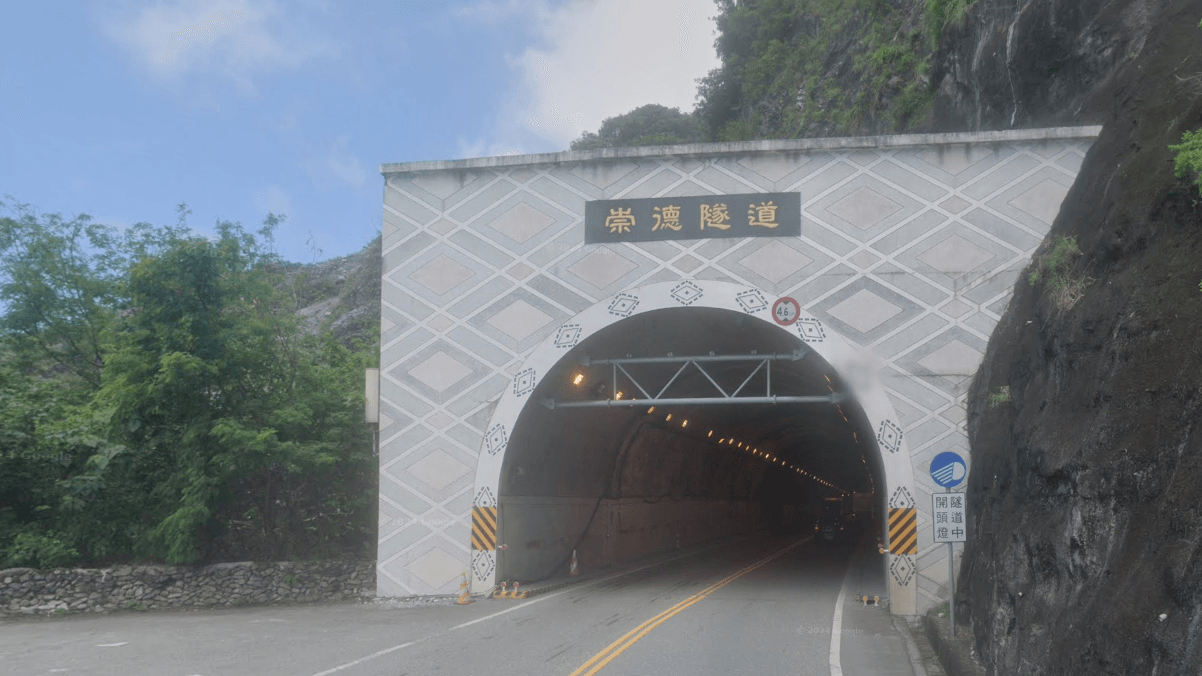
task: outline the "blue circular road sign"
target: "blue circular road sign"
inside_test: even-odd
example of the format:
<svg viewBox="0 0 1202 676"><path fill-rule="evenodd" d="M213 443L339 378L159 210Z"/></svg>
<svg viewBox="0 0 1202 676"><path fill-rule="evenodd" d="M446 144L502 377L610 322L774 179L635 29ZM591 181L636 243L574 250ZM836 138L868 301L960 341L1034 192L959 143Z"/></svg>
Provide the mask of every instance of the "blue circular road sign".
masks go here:
<svg viewBox="0 0 1202 676"><path fill-rule="evenodd" d="M961 456L953 452L942 452L931 461L930 470L931 477L940 487L949 488L961 483L966 475L966 463Z"/></svg>

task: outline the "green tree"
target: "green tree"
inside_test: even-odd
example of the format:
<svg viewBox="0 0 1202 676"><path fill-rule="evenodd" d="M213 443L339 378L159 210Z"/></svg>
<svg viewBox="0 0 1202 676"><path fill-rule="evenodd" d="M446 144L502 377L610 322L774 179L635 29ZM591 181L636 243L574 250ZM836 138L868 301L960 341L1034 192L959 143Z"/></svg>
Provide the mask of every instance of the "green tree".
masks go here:
<svg viewBox="0 0 1202 676"><path fill-rule="evenodd" d="M91 223L87 218L40 217L23 205L1 224L4 315L0 320L0 565L50 566L146 559L185 562L224 557L272 559L366 553L374 531L375 464L370 437L362 421L362 372L376 361L377 344L345 347L328 338L303 334L293 304L283 296L285 266L271 250L272 232L282 219L271 214L255 237L235 223L220 223L212 240L190 236L183 204L176 227L133 226L120 233Z"/></svg>
<svg viewBox="0 0 1202 676"><path fill-rule="evenodd" d="M586 150L619 147L686 144L705 141L704 132L691 113L681 113L679 109L655 104L647 104L622 115L605 119L598 132L584 132L581 137L571 143L571 150Z"/></svg>

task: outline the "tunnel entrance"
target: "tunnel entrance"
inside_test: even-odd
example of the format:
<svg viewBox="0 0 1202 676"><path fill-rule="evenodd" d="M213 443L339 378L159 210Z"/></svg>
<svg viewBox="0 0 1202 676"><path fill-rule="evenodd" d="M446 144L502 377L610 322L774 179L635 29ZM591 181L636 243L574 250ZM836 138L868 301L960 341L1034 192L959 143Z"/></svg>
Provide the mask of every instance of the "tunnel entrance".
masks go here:
<svg viewBox="0 0 1202 676"><path fill-rule="evenodd" d="M762 531L813 533L819 516L837 504L837 512L850 514L839 537L850 537L857 527L852 495L863 496L858 518L869 521L877 485L884 486L882 465L869 420L833 367L798 336L748 314L725 309L680 307L655 310L615 322L573 347L545 374L525 405L509 439L499 487L498 541L506 545L498 556L498 579L531 582L564 573L574 550L582 567L591 569L619 565L643 556L730 535Z"/></svg>
<svg viewBox="0 0 1202 676"><path fill-rule="evenodd" d="M913 468L892 405L881 383L879 360L804 313L792 322L776 322L765 292L725 281L662 282L629 289L576 314L530 352L491 413L476 469L471 528L471 587L480 593L503 581L537 581L564 571L574 548L581 562L595 570L659 551L746 531L811 532L827 499L855 502L875 516L880 541L886 549L892 612L915 613ZM905 538L890 540L889 522L899 516L907 518ZM712 400L736 393L759 401ZM736 361L695 363L723 356L739 357Z"/></svg>

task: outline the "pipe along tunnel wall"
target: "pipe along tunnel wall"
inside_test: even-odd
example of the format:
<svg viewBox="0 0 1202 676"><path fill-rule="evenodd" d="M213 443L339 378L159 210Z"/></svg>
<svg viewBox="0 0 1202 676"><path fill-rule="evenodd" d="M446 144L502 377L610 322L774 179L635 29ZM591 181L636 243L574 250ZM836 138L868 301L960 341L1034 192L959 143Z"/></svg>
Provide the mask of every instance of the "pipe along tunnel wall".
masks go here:
<svg viewBox="0 0 1202 676"><path fill-rule="evenodd" d="M574 548L581 566L590 569L621 564L649 554L728 536L767 530L800 534L811 528L824 498L872 492L881 473L864 415L855 402L797 404L702 404L705 398L740 388L751 395L827 395L841 384L831 366L794 337L765 322L725 310L676 307L621 321L578 345L549 372L523 410L509 442L501 477L499 502L497 580L530 582L565 573ZM582 366L589 359L672 352L676 355L790 354L801 356L772 362L771 378L761 362L691 365L673 363L628 365L621 372L609 365ZM626 399L644 396L639 385L654 393L670 382L664 396L698 398L698 404L653 407L648 402L631 407L562 408L564 402L612 400L615 389ZM548 400L559 401L562 407L549 408Z"/></svg>

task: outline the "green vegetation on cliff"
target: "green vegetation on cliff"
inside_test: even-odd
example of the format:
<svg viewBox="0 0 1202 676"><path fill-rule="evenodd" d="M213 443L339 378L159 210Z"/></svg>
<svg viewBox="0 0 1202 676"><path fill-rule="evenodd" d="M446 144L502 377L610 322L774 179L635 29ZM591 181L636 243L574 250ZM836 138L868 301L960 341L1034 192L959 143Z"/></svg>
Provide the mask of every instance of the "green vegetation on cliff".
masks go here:
<svg viewBox="0 0 1202 676"><path fill-rule="evenodd" d="M91 223L87 217L39 216L22 204L0 220L0 422L0 567L88 564L145 559L178 563L235 558L274 559L367 554L373 539L375 465L370 434L362 423L362 370L375 362L376 344L345 347L328 334L306 334L287 289L285 266L270 249L272 231L280 220L271 214L255 235L235 223L221 222L212 241L189 234L182 205L177 226L134 225L123 233Z"/></svg>
<svg viewBox="0 0 1202 676"><path fill-rule="evenodd" d="M585 132L571 149L643 145L892 133L917 129L926 123L936 96L928 77L931 56L943 27L962 20L971 0L718 0L716 51L722 64L699 81L696 107L691 115L652 104L606 120L599 133ZM670 125L690 126L694 121L701 127L701 137L666 131Z"/></svg>

